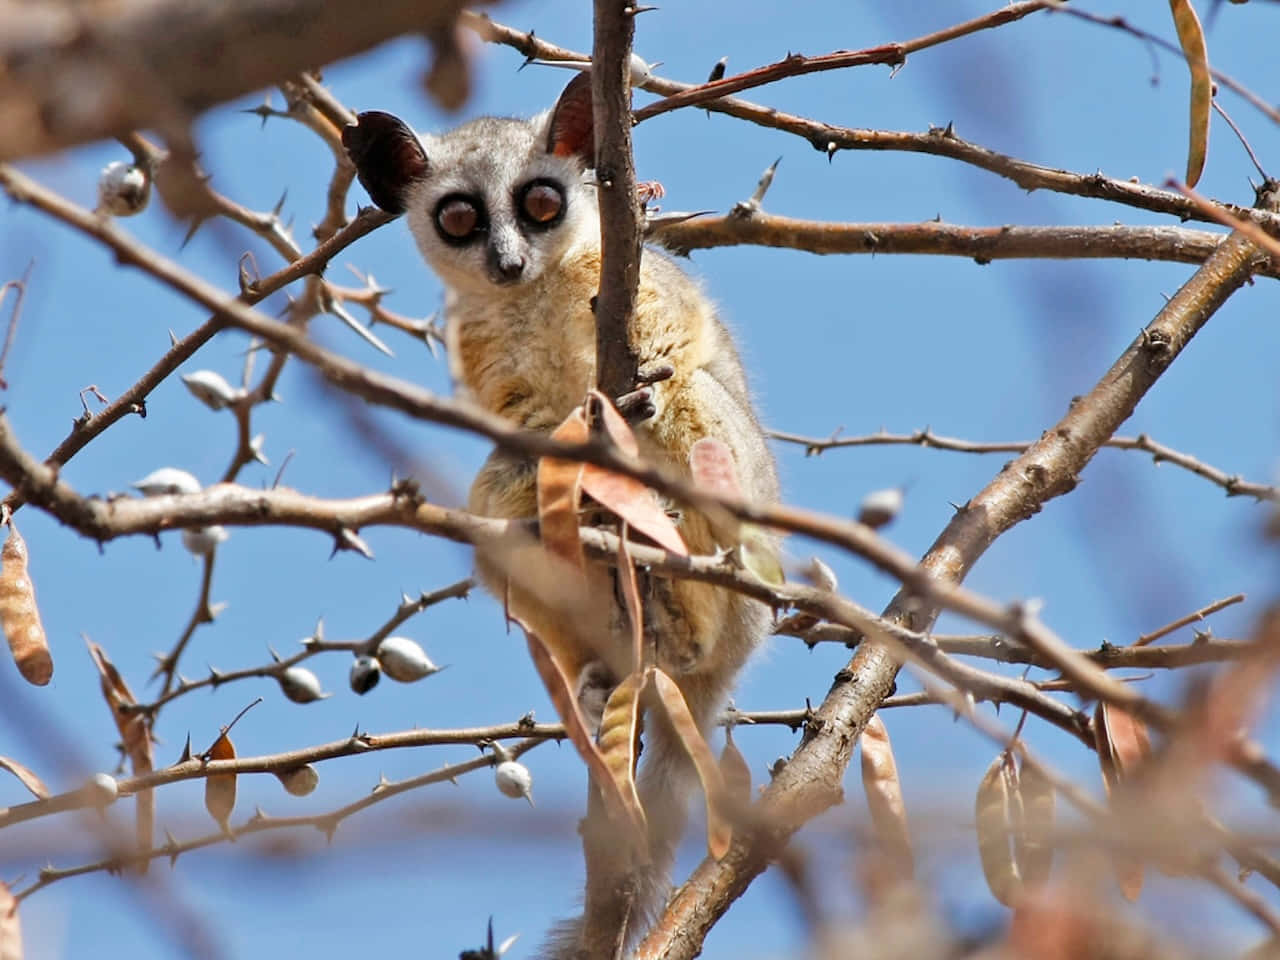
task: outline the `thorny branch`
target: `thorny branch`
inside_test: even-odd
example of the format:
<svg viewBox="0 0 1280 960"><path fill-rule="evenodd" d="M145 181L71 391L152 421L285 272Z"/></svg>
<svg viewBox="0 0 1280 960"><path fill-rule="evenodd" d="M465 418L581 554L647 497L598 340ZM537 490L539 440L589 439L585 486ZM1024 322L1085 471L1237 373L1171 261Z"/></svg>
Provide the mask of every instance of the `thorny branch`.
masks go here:
<svg viewBox="0 0 1280 960"><path fill-rule="evenodd" d="M806 455L815 455L836 448L888 445L904 445L975 454L1023 453L1032 446L1032 442L978 442L936 434L929 427L907 434L894 434L882 430L868 435L843 437L837 432L826 438L812 437L774 430L768 432L776 440L805 446ZM1133 437L1113 436L1104 443L1103 447L1149 453L1156 464L1167 462L1193 473L1221 487L1228 496L1247 496L1259 501L1280 502L1280 488L1245 480L1238 475L1231 474L1154 440L1144 433Z"/></svg>
<svg viewBox="0 0 1280 960"><path fill-rule="evenodd" d="M1066 194L1105 200L1189 220L1211 221L1181 194L1138 182L1113 178L1100 173L1082 174L1023 161L959 138L952 126L916 133L848 128L817 121L731 97L705 102L700 107L803 138L819 151L832 155L840 150L882 150L921 153L948 158L984 169L1011 181L1025 190L1045 189ZM487 41L510 46L529 57L554 60L586 60L584 54L564 48L475 14L464 14L461 22ZM1280 236L1280 214L1213 200L1222 211L1257 222L1273 235ZM655 77L637 85L648 91L667 96L693 89L696 85Z"/></svg>

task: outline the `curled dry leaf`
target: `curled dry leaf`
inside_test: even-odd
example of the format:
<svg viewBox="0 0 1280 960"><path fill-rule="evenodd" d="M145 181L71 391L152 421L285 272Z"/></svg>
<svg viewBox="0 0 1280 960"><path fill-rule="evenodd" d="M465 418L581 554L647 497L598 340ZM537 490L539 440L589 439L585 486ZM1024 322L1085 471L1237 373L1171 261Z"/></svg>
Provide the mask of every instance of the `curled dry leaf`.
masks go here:
<svg viewBox="0 0 1280 960"><path fill-rule="evenodd" d="M237 779L235 774L214 774L206 777L205 786L205 804L208 811L228 838L234 840L234 835L230 827L230 819L235 804L237 788ZM236 757L235 748L226 731L223 731L204 754L206 760L230 760Z"/></svg>
<svg viewBox="0 0 1280 960"><path fill-rule="evenodd" d="M45 799L50 796L50 792L37 775L24 765L8 757L0 756L0 769L6 770L12 774L38 799Z"/></svg>
<svg viewBox="0 0 1280 960"><path fill-rule="evenodd" d="M1190 0L1169 0L1179 41L1191 75L1190 102L1189 106L1190 128L1186 181L1188 187L1194 187L1202 173L1206 157L1212 107L1212 83L1204 33L1200 21Z"/></svg>
<svg viewBox="0 0 1280 960"><path fill-rule="evenodd" d="M150 719L146 714L133 712L126 708L137 705L137 701L130 689L103 650L96 644L88 641L88 649L99 674L103 695L111 711L134 774L152 772L153 764ZM153 789L141 789L135 794L136 812L136 833L140 851L144 852L151 849L154 833L155 801ZM140 873L146 873L149 863L145 857L139 859L137 868Z"/></svg>
<svg viewBox="0 0 1280 960"><path fill-rule="evenodd" d="M566 560L577 570L584 568L584 557L578 530L578 516L582 485L583 464L547 457L539 459L537 470L537 494L539 525L542 541L550 551ZM586 443L589 433L583 407L577 407L553 432L552 439L567 443Z"/></svg>
<svg viewBox="0 0 1280 960"><path fill-rule="evenodd" d="M0 623L20 673L31 684L41 686L48 684L53 674L53 664L45 632L40 617L28 568L28 548L10 519L10 532L0 553Z"/></svg>
<svg viewBox="0 0 1280 960"><path fill-rule="evenodd" d="M906 878L913 873L913 856L904 800L887 729L877 713L871 717L860 736L862 780L872 821L875 827L877 843L886 858Z"/></svg>
<svg viewBox="0 0 1280 960"><path fill-rule="evenodd" d="M519 623L525 631L530 655L551 700L564 724L566 735L574 745L587 766L590 775L599 790L611 817L616 823L629 825L633 831L630 838L632 855L640 855L645 827L644 815L639 803L619 790L610 769L584 721L574 695L574 688L547 646L525 624Z"/></svg>
<svg viewBox="0 0 1280 960"><path fill-rule="evenodd" d="M724 809L725 785L714 755L699 729L677 684L664 672L657 668L650 668L647 675L651 678L668 718L680 741L691 758L702 784L705 796L708 825L708 850L713 858L720 859L727 853L732 839L731 820Z"/></svg>
<svg viewBox="0 0 1280 960"><path fill-rule="evenodd" d="M1100 701L1095 711L1094 720L1095 741L1105 787L1109 797L1123 780L1133 776L1134 772L1150 758L1151 750L1149 736L1145 724L1125 711ZM1127 900L1136 901L1143 885L1143 866L1132 857L1117 855L1112 860L1121 891Z"/></svg>
<svg viewBox="0 0 1280 960"><path fill-rule="evenodd" d="M725 727L726 741L719 759L719 765L727 796L735 804L744 807L751 803L751 775L749 766L733 740L731 727Z"/></svg>
<svg viewBox="0 0 1280 960"><path fill-rule="evenodd" d="M0 960L23 960L24 955L17 901L7 885L0 881Z"/></svg>
<svg viewBox="0 0 1280 960"><path fill-rule="evenodd" d="M641 824L645 821L634 778L637 755L639 697L642 687L643 675L633 671L611 693L605 707L597 740L605 764L617 790L629 805L640 811Z"/></svg>

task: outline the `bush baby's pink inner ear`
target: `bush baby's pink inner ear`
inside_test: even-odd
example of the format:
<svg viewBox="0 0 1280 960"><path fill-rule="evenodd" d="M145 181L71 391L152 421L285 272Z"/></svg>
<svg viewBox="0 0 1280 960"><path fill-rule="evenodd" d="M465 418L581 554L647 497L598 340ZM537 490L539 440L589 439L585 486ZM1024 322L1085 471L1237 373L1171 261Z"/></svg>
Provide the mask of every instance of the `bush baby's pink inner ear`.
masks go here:
<svg viewBox="0 0 1280 960"><path fill-rule="evenodd" d="M342 142L357 171L358 178L377 206L390 213L401 214L405 209L405 192L410 184L425 177L428 171L427 158L418 139L403 121L391 114L379 111L369 111L358 114L356 125L347 125L342 132Z"/></svg>
<svg viewBox="0 0 1280 960"><path fill-rule="evenodd" d="M590 71L582 71L568 83L553 109L548 136L547 151L557 156L579 156L591 169L595 166L591 82Z"/></svg>

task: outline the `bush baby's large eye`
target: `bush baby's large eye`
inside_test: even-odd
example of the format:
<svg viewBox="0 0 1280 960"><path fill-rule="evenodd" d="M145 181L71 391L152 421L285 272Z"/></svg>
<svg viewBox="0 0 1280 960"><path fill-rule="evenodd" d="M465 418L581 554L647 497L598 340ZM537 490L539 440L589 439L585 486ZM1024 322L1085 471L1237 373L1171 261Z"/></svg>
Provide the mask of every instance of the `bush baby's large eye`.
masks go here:
<svg viewBox="0 0 1280 960"><path fill-rule="evenodd" d="M439 229L448 237L459 240L468 238L476 229L480 220L479 212L475 204L468 200L455 197L444 202L437 210L436 219Z"/></svg>
<svg viewBox="0 0 1280 960"><path fill-rule="evenodd" d="M548 183L533 183L524 193L521 202L521 212L532 222L538 224L548 224L556 219L563 209L564 199L560 189Z"/></svg>

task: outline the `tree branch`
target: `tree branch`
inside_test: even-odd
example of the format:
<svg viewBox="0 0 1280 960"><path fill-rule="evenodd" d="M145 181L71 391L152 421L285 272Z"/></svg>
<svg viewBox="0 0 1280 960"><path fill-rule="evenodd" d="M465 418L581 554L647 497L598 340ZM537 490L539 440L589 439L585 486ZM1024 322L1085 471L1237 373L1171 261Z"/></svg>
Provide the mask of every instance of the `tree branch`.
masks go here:
<svg viewBox="0 0 1280 960"><path fill-rule="evenodd" d="M272 84L301 71L357 54L402 34L452 30L464 0L440 0L427 4L412 0L388 0L375 4L342 0L226 0L215 5L194 0L124 0L102 8L71 4L32 4L9 1L0 3L0 161L39 154L134 130L186 123L200 110Z"/></svg>
<svg viewBox="0 0 1280 960"><path fill-rule="evenodd" d="M930 221L922 223L839 223L803 220L757 212L750 214L703 217L657 226L650 239L683 256L694 250L750 244L760 246L800 250L817 254L921 254L972 257L980 266L995 260L1022 258L1057 259L1125 258L1201 264L1223 240L1226 234L1168 226L1016 226L979 227ZM1260 254L1256 275L1280 278L1280 268Z"/></svg>

